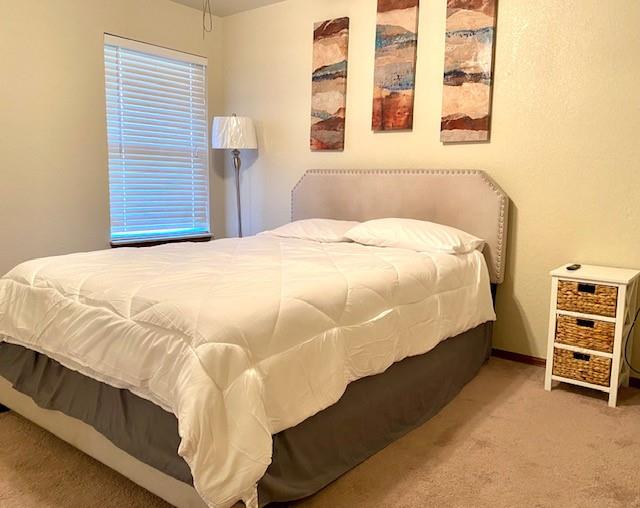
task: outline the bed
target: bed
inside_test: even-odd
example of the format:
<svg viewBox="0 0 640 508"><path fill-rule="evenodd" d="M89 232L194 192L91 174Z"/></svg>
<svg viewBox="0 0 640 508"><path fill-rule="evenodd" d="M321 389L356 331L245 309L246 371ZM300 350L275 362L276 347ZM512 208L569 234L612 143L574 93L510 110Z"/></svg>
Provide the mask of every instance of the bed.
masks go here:
<svg viewBox="0 0 640 508"><path fill-rule="evenodd" d="M250 506L293 500L312 494L401 435L430 418L474 376L489 353L491 320L469 284L454 285L461 271L487 274L485 285L501 283L504 273L507 197L483 171L388 171L308 171L292 191L292 220L319 217L358 221L390 216L422 219L453 226L486 239L483 255L425 260L406 253L364 251L354 244L317 245L270 238L259 238L167 246L141 251L122 250L37 261L19 270L4 290L15 303L27 302L0 345L0 401L178 507L211 505L228 506L241 497ZM427 273L434 273L438 295L420 293ZM194 349L198 350L198 368L176 369ZM261 470L257 490L238 481ZM450 308L437 323L423 317ZM39 308L35 292L54 300ZM36 333L29 329L33 312L40 324ZM60 307L68 308L64 318L49 317ZM202 311L213 305L220 306L222 315ZM264 323L270 323L269 341L264 341ZM361 308L358 301L378 302L373 307ZM287 304L270 314L276 300ZM394 330L398 322L405 323L402 335ZM215 286L201 284L202 279L216 281ZM141 321L145 326L144 337L138 329ZM246 306L247 294L256 302Z"/></svg>

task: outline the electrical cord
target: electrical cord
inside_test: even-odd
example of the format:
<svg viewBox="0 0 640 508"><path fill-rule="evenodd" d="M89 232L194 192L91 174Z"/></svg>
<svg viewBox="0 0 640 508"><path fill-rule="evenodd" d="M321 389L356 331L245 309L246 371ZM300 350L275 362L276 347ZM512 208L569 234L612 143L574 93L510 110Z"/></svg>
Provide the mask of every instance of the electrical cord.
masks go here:
<svg viewBox="0 0 640 508"><path fill-rule="evenodd" d="M640 370L634 368L629 359L629 353L628 349L629 343L633 333L634 328L640 314L640 308L636 313L628 333L626 339L624 346L624 359L630 370L636 374L640 374Z"/></svg>
<svg viewBox="0 0 640 508"><path fill-rule="evenodd" d="M203 0L202 17L203 39L205 38L205 34L212 31L213 27L212 10L210 0Z"/></svg>

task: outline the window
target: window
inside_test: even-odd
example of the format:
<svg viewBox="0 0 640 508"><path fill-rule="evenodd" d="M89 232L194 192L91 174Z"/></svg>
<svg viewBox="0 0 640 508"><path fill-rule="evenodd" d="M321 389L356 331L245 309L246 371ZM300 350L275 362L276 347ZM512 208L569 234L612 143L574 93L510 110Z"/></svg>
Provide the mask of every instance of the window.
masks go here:
<svg viewBox="0 0 640 508"><path fill-rule="evenodd" d="M113 244L205 236L209 234L209 162L206 90L206 59L105 34L104 50L110 199L111 239Z"/></svg>

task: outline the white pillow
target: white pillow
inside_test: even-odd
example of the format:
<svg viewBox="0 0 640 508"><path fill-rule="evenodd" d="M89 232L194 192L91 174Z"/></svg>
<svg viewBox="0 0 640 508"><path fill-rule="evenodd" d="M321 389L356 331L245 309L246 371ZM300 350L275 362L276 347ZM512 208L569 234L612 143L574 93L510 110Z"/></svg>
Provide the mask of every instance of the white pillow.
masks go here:
<svg viewBox="0 0 640 508"><path fill-rule="evenodd" d="M403 248L418 251L431 251L454 254L462 254L470 252L476 249L481 249L484 244L484 240L480 239L461 230L431 222L412 219L394 218L385 218L368 221L360 224L346 232L345 236L357 243L374 246Z"/></svg>
<svg viewBox="0 0 640 508"><path fill-rule="evenodd" d="M327 243L332 242L349 242L350 240L344 236L346 232L361 223L358 222L327 219L307 219L292 222L275 229L261 233L262 234L283 237L304 239Z"/></svg>

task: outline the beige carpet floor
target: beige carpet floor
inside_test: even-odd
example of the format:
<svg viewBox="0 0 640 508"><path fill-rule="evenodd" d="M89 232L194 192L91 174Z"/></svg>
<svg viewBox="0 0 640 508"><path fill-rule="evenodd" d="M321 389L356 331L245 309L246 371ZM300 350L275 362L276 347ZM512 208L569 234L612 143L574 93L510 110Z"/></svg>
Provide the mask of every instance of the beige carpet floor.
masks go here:
<svg viewBox="0 0 640 508"><path fill-rule="evenodd" d="M623 389L618 409L608 408L602 394L588 390L562 386L547 394L542 388L543 369L492 358L476 378L436 417L365 462L311 498L295 504L296 508L385 507L403 508L444 507L640 507L640 390ZM91 507L112 508L133 507L167 507L164 503L117 474L16 415L10 413L0 415L0 508Z"/></svg>

